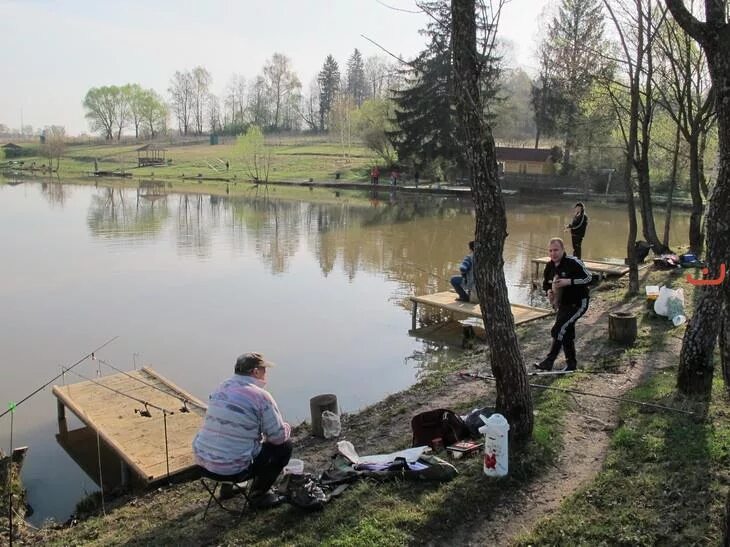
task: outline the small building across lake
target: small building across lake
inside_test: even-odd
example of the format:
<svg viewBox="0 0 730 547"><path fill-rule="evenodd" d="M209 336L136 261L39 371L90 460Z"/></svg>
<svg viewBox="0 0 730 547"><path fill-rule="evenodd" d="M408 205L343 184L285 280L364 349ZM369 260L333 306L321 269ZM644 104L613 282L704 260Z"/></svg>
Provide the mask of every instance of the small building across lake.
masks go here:
<svg viewBox="0 0 730 547"><path fill-rule="evenodd" d="M150 143L137 149L138 157L138 167L161 165L166 165L165 153L166 155L166 149L159 145Z"/></svg>
<svg viewBox="0 0 730 547"><path fill-rule="evenodd" d="M552 175L556 172L554 154L551 149L543 149L512 147L496 147L496 159L502 173L528 174L539 175Z"/></svg>

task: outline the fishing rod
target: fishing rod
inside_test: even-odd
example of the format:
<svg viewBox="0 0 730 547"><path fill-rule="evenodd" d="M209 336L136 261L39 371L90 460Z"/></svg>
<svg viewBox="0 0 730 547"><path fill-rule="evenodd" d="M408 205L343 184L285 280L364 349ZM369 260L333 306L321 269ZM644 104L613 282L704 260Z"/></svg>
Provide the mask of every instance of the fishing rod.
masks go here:
<svg viewBox="0 0 730 547"><path fill-rule="evenodd" d="M54 377L18 402L14 404L13 409L32 397L62 376L64 375L64 371L69 371L90 357L94 358L95 353L102 349L117 339L119 336L115 336L103 344L90 352L69 367L64 369L62 366L62 372ZM0 419L12 411L9 409L0 414Z"/></svg>
<svg viewBox="0 0 730 547"><path fill-rule="evenodd" d="M666 410L689 415L694 415L694 412L653 403L649 403L632 399L593 393L573 389L550 386L539 384L527 383L531 387L541 389L551 390L569 393L613 400L621 402L630 403L646 407ZM494 376L476 374L474 373L462 372L458 374L464 378L479 379L487 381L497 381Z"/></svg>
<svg viewBox="0 0 730 547"><path fill-rule="evenodd" d="M162 389L155 385L129 373L113 365L109 362L99 358L96 358L98 362L109 367L115 371L124 375L133 380L141 383L146 386L154 389L164 394L177 399L183 403L183 408L179 409L182 412L188 412L187 405L189 403L194 405L204 410L206 408L195 402L178 395Z"/></svg>
<svg viewBox="0 0 730 547"><path fill-rule="evenodd" d="M133 396L89 378L75 371L66 370L66 372L71 372L83 380L90 382L114 393L130 399L145 406L145 410L135 409L135 413L139 413L142 417L152 417L149 411L149 407L160 411L164 414L172 415L175 412L159 406L139 398Z"/></svg>

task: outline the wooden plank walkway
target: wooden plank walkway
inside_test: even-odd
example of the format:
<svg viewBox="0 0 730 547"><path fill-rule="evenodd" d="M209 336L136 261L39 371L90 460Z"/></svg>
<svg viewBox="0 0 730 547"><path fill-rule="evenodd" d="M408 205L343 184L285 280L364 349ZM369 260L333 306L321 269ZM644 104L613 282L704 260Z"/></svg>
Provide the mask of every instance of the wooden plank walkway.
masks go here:
<svg viewBox="0 0 730 547"><path fill-rule="evenodd" d="M456 300L457 294L451 290L443 292L420 296L411 296L410 299L413 303L412 316L412 330L415 330L417 325L417 307L419 303L481 319L481 312L479 303L464 302ZM517 325L545 317L553 313L551 310L518 304L510 304L515 323Z"/></svg>
<svg viewBox="0 0 730 547"><path fill-rule="evenodd" d="M69 409L87 426L98 433L101 437L132 471L148 484L168 477L168 462L170 476L189 470L195 466L192 450L192 439L202 424L206 407L205 403L175 385L147 366L139 370L116 374L64 386L53 385L53 393L58 399L59 429L65 429L65 408ZM171 411L167 416L167 454L166 458L165 423L163 412L149 407L150 417L144 417L139 412L145 410L145 406L121 393ZM189 401L185 405L190 412L180 412L183 405L182 399Z"/></svg>
<svg viewBox="0 0 730 547"><path fill-rule="evenodd" d="M585 259L587 260L582 260L587 269L593 273L600 274L604 277L613 276L620 277L628 273L629 269L628 265ZM534 266L532 280L539 280L541 276L540 271L540 266L547 264L550 261L549 257L532 258L531 261Z"/></svg>

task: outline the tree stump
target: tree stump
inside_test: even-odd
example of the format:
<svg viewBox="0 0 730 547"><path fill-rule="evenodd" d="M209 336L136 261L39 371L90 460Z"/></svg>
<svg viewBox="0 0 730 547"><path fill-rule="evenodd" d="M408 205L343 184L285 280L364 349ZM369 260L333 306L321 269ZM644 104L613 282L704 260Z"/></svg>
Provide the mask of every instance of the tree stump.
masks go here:
<svg viewBox="0 0 730 547"><path fill-rule="evenodd" d="M609 314L609 339L622 344L629 345L633 344L637 336L637 319L635 314L628 312L615 312Z"/></svg>
<svg viewBox="0 0 730 547"><path fill-rule="evenodd" d="M338 410L337 397L333 394L323 394L310 398L310 406L312 429L312 435L322 438L324 438L324 433L321 416L323 411L328 410L336 414L339 414Z"/></svg>

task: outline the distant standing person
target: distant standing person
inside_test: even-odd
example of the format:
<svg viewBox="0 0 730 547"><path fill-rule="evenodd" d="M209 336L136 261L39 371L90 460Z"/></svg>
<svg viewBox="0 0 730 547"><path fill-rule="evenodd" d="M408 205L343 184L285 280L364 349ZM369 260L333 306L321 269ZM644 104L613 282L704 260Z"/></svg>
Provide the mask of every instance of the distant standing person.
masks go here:
<svg viewBox="0 0 730 547"><path fill-rule="evenodd" d="M468 245L470 252L463 259L459 269L461 275L453 276L450 281L458 295L457 300L466 302L470 302L470 292L475 288L474 265L474 241L470 241Z"/></svg>
<svg viewBox="0 0 730 547"><path fill-rule="evenodd" d="M414 173L414 183L416 188L418 187L419 181L419 172L417 169Z"/></svg>
<svg viewBox="0 0 730 547"><path fill-rule="evenodd" d="M225 163L226 171L230 170L229 169L229 162L227 159Z"/></svg>
<svg viewBox="0 0 730 547"><path fill-rule="evenodd" d="M584 238L588 222L588 218L585 212L585 208L583 202L577 202L574 211L574 216L570 224L566 225L565 229L570 230L573 249L574 251L573 256L580 259L582 251L581 247L583 238Z"/></svg>
<svg viewBox="0 0 730 547"><path fill-rule="evenodd" d="M379 184L379 178L380 172L378 167L374 166L371 171L371 182L376 185Z"/></svg>
<svg viewBox="0 0 730 547"><path fill-rule="evenodd" d="M574 341L575 337L575 323L587 311L589 303L588 285L592 280L592 276L581 261L575 257L566 255L563 241L559 238L553 238L549 241L548 252L550 260L545 266L543 282L543 288L547 293L549 301L557 310L556 319L551 331L552 343L547 357L534 365L538 370L551 371L562 347L566 360L566 371L574 371L577 367L577 361Z"/></svg>

